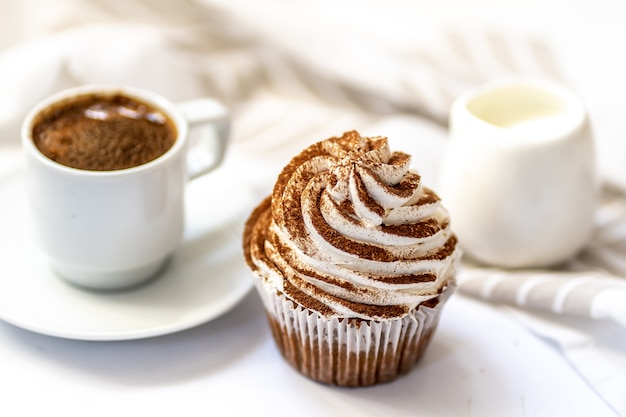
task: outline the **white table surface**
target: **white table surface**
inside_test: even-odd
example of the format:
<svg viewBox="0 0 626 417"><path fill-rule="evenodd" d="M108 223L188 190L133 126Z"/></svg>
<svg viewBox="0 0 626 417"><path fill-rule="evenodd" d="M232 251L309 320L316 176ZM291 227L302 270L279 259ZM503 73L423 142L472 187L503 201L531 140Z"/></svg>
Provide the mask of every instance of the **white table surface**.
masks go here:
<svg viewBox="0 0 626 417"><path fill-rule="evenodd" d="M370 388L348 389L321 385L299 375L282 360L270 336L260 301L253 289L241 303L228 313L204 325L175 334L133 341L103 342L75 341L40 335L0 322L0 415L9 416L60 414L68 416L101 415L223 415L300 416L574 416L614 416L612 412L577 375L553 346L534 337L504 313L495 308L456 294L446 307L438 332L424 358L411 373L391 383Z"/></svg>

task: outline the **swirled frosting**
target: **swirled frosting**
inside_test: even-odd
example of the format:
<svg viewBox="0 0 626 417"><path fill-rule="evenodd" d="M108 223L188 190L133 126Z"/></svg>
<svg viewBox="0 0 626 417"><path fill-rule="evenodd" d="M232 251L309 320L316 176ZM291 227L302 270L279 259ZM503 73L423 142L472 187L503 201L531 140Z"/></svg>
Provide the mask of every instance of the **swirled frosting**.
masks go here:
<svg viewBox="0 0 626 417"><path fill-rule="evenodd" d="M369 319L384 319L401 317L420 304L438 296L445 287L453 283L457 240L450 228L449 216L435 193L423 185L419 174L410 169L410 156L400 152L391 152L386 137L367 138L352 130L337 138L331 138L311 146L292 159L279 176L271 195L256 208L248 220L244 233L244 251L248 265L265 284L321 315Z"/></svg>

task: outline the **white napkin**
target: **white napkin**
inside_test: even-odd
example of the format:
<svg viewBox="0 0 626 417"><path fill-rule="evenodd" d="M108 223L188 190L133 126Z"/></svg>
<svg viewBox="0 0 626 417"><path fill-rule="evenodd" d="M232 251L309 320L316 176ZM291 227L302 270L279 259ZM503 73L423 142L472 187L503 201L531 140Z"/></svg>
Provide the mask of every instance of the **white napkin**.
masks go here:
<svg viewBox="0 0 626 417"><path fill-rule="evenodd" d="M610 319L626 327L626 282L622 279L595 272L577 273L538 271L506 271L482 268L464 268L459 275L459 288L462 293L488 301L513 305L521 308L594 319Z"/></svg>

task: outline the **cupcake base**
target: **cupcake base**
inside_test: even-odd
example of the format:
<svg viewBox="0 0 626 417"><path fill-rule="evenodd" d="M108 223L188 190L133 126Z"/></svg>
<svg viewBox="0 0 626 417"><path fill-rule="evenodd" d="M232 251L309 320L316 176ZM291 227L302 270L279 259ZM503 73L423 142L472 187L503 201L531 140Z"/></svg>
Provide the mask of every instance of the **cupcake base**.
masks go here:
<svg viewBox="0 0 626 417"><path fill-rule="evenodd" d="M339 386L356 387L373 385L391 381L411 370L421 357L429 343L437 326L441 312L446 300L453 291L453 284L448 285L439 296L420 305L401 318L377 321L360 319L324 318L314 311L297 304L282 293L257 282L257 289L263 301L274 339L281 353L288 363L304 375L318 382Z"/></svg>

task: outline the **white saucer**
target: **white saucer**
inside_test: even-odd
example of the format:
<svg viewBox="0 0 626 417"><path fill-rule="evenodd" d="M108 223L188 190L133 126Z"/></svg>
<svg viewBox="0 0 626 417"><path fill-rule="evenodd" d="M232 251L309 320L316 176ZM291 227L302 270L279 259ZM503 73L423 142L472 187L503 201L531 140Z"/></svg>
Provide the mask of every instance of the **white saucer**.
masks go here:
<svg viewBox="0 0 626 417"><path fill-rule="evenodd" d="M12 154L3 152L0 164L0 319L19 327L43 334L65 338L85 340L119 340L143 338L172 333L204 323L221 315L236 305L248 292L252 285L251 276L243 261L240 239L243 222L252 205L252 194L242 186L226 179L228 170L224 168L190 183L187 195L187 225L183 242L163 272L152 281L140 287L120 292L93 292L70 285L53 273L47 264L46 260L32 241L20 165Z"/></svg>

